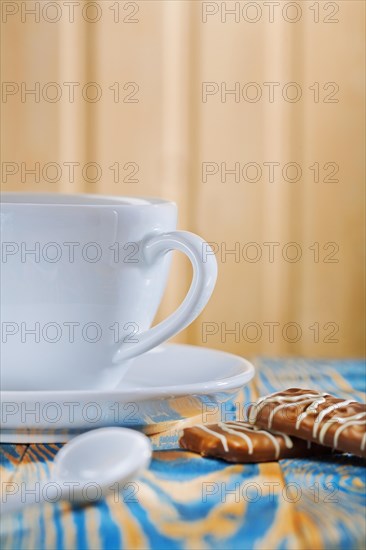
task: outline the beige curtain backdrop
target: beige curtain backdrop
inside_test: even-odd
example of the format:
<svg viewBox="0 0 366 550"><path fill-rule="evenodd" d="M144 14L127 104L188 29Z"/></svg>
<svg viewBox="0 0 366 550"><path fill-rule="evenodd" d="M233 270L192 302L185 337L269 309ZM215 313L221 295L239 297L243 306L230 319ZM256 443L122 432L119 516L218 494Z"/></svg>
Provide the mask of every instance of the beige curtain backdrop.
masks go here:
<svg viewBox="0 0 366 550"><path fill-rule="evenodd" d="M197 232L213 245L220 268L216 291L202 316L175 340L218 348L249 356L257 354L320 357L362 356L364 352L363 236L364 232L364 74L365 4L359 1L317 2L193 2L189 1L89 2L2 2L2 190L158 196L175 200L179 206L179 227ZM185 258L175 257L170 282L158 316L159 320L175 308L188 288L191 273Z"/></svg>

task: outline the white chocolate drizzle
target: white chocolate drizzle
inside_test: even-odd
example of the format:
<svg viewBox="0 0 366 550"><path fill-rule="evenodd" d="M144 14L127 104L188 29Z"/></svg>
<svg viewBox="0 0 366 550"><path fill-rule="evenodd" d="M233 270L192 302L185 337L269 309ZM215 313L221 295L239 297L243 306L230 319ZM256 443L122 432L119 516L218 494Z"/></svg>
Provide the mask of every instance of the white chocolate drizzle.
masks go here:
<svg viewBox="0 0 366 550"><path fill-rule="evenodd" d="M223 423L219 423L219 427L224 431L231 434L236 436L239 437L245 441L248 447L248 454L253 454L253 444L250 438L244 433L240 433L236 428L236 430L231 428L227 425Z"/></svg>
<svg viewBox="0 0 366 550"><path fill-rule="evenodd" d="M361 444L361 451L364 451L366 446L366 430L365 432L362 439Z"/></svg>
<svg viewBox="0 0 366 550"><path fill-rule="evenodd" d="M290 436L281 432L275 431L270 432L261 429L248 423L236 421L233 421L227 424L233 424L237 430L245 430L251 432L260 433L269 438L272 442L274 446L276 454L276 458L278 458L280 451L280 445L275 436L276 435L280 436L284 441L286 447L290 449L293 448L293 442Z"/></svg>
<svg viewBox="0 0 366 550"><path fill-rule="evenodd" d="M346 400L341 402L333 404L326 408L321 411L317 416L314 421L312 436L316 438L320 423L326 415L337 409L348 405L354 401L351 400ZM331 422L334 422L334 419L331 419Z"/></svg>
<svg viewBox="0 0 366 550"><path fill-rule="evenodd" d="M218 438L222 443L225 452L229 452L228 443L226 436L218 433L213 430L211 430L205 426L204 425L200 425L196 427L198 427L202 430Z"/></svg>
<svg viewBox="0 0 366 550"><path fill-rule="evenodd" d="M322 398L329 395L325 393L319 394L310 393L299 395L279 395L278 393L274 393L263 397L258 400L251 408L249 416L249 421L251 424L255 424L258 415L265 405L269 403L279 403L279 406L274 409L271 413L268 420L268 429L272 425L275 414L281 409L287 406L291 406L296 402L301 405L307 402L312 403L316 399Z"/></svg>
<svg viewBox="0 0 366 550"><path fill-rule="evenodd" d="M326 397L322 396L310 403L310 404L303 413L301 413L297 418L296 425L296 429L297 431L300 427L302 420L308 416L310 414L316 414L318 408L320 404L325 402L325 398ZM316 418L315 421L316 423Z"/></svg>
<svg viewBox="0 0 366 550"><path fill-rule="evenodd" d="M352 421L344 423L344 424L337 428L337 429L334 435L334 447L337 448L339 435L340 435L342 431L350 426L355 425L366 425L366 420L352 420ZM364 413L365 417L366 413ZM362 442L361 440L361 444L362 446Z"/></svg>
<svg viewBox="0 0 366 550"><path fill-rule="evenodd" d="M366 416L366 412L361 412L344 418L336 417L332 419L334 423L338 423L342 425L337 428L334 434L333 441L333 448L337 448L339 436L342 431L347 428L353 425L361 425L366 424L366 420L360 420ZM331 423L326 423L322 428L319 435L319 440L321 443L324 441L326 433ZM362 449L362 439L360 448Z"/></svg>
<svg viewBox="0 0 366 550"><path fill-rule="evenodd" d="M252 434L255 433L262 434L272 441L275 452L275 458L278 459L280 454L280 445L275 435L281 436L283 439L287 448L293 448L293 443L291 439L288 435L276 431L271 433L265 430L256 427L246 422L235 421L231 421L226 423L222 422L218 424L219 428L223 431L236 436L244 440L248 447L248 454L252 455L254 451L252 439L243 431ZM218 438L221 442L226 453L229 451L228 444L228 440L226 436L215 431L203 425L196 426L197 427Z"/></svg>

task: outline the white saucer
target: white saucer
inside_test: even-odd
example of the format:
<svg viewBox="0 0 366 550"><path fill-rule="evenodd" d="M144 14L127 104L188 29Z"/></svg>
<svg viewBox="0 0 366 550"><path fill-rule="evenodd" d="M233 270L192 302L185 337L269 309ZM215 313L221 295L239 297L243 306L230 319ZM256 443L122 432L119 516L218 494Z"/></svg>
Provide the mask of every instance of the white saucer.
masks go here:
<svg viewBox="0 0 366 550"><path fill-rule="evenodd" d="M230 399L246 384L254 377L254 367L248 361L238 356L215 350L193 346L173 344L165 344L135 359L134 363L119 387L110 390L62 391L1 391L1 442L16 443L49 443L64 442L84 431L105 426L122 426L140 429L146 433L154 434L162 431L178 421L200 415L209 408L214 408Z"/></svg>

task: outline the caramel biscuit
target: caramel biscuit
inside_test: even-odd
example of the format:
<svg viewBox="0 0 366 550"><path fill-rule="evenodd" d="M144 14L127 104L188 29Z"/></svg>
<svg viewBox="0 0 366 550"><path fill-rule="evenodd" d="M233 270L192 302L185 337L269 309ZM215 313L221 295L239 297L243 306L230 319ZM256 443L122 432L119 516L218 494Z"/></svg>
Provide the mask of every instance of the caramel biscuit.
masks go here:
<svg viewBox="0 0 366 550"><path fill-rule="evenodd" d="M251 463L277 461L283 458L300 457L329 453L330 449L278 432L272 432L258 428L246 422L234 421L209 425L199 425L184 429L183 434L179 442L182 448L198 453L203 456L223 459L228 462L239 463Z"/></svg>
<svg viewBox="0 0 366 550"><path fill-rule="evenodd" d="M334 397L326 393L321 393L317 391L292 388L284 391L275 393L262 397L249 407L249 423L270 430L277 430L286 434L327 446L337 450L354 454L361 457L366 457L366 405L350 399L345 400Z"/></svg>

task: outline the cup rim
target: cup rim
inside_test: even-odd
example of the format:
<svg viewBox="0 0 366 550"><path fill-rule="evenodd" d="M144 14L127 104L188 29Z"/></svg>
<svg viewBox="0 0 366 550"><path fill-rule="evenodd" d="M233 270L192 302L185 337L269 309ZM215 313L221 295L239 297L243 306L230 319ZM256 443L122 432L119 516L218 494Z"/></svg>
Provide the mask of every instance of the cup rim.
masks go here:
<svg viewBox="0 0 366 550"><path fill-rule="evenodd" d="M35 206L40 207L44 206L51 207L110 207L147 207L152 206L154 207L166 205L176 205L173 201L156 197L144 197L95 194L46 192L33 192L29 193L19 192L0 192L0 206L6 205L17 206Z"/></svg>

